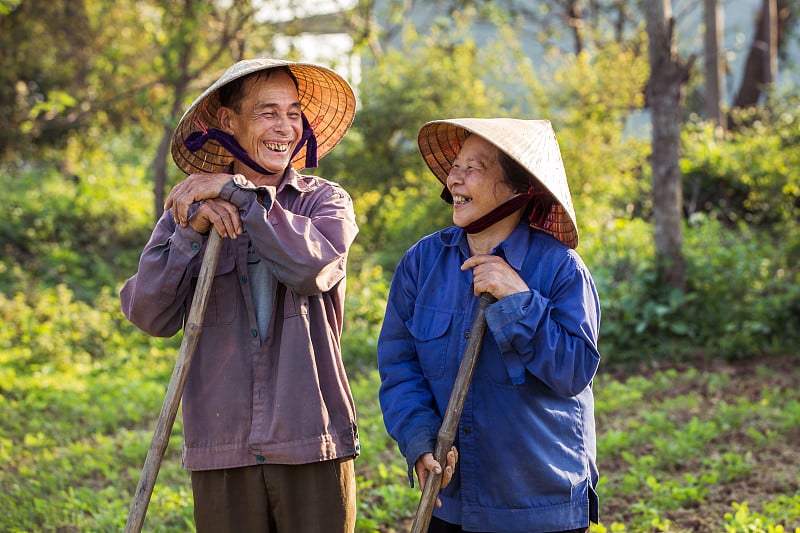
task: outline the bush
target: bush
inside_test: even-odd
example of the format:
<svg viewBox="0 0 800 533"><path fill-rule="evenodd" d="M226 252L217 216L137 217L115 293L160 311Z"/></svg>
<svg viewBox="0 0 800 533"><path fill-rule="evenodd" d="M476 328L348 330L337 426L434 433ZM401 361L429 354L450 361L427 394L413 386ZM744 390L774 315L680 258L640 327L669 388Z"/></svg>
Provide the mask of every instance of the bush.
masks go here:
<svg viewBox="0 0 800 533"><path fill-rule="evenodd" d="M641 220L615 221L592 246L587 255L600 294L602 310L601 339L602 353L611 361L631 362L665 358L675 360L698 355L710 357L743 358L753 355L791 353L800 342L800 269L795 258L800 239L789 237L780 242L763 239L762 234L742 223L731 229L716 220L697 215L685 230L683 251L687 262L687 291L683 293L660 283L655 272L651 240L652 228Z"/></svg>
<svg viewBox="0 0 800 533"><path fill-rule="evenodd" d="M75 148L34 163L0 166L0 182L5 192L5 201L0 204L0 238L3 247L0 259L0 291L10 293L25 287L31 289L66 284L82 298L91 298L102 286L113 286L121 279L135 271L139 253L147 239L152 221L152 201L144 165L141 160L144 151L134 135L106 139L106 145L97 149Z"/></svg>

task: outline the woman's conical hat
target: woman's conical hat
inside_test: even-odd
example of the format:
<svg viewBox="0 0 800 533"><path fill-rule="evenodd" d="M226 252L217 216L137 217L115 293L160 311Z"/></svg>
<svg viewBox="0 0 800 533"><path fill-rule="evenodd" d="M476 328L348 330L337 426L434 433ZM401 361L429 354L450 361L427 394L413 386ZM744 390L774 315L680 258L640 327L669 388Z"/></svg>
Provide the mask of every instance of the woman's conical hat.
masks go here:
<svg viewBox="0 0 800 533"><path fill-rule="evenodd" d="M553 236L571 248L577 248L578 234L574 209L563 162L553 127L548 120L527 120L507 118L459 118L427 122L419 131L418 143L423 159L434 174L444 184L464 140L471 134L476 134L495 146L526 169L537 182L547 189L555 201L543 224L537 228Z"/></svg>

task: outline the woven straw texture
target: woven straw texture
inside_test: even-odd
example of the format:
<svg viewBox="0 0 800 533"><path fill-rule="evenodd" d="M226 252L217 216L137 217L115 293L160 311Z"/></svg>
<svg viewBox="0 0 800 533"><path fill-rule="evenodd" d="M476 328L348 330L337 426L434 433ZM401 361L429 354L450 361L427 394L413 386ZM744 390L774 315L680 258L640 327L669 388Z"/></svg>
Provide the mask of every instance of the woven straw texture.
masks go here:
<svg viewBox="0 0 800 533"><path fill-rule="evenodd" d="M346 80L334 71L322 66L265 58L240 61L230 67L219 79L191 104L179 122L172 136L171 147L172 157L179 168L187 174L198 172L220 172L225 170L233 159L229 152L213 140L208 140L202 149L192 154L184 145L184 141L191 133L220 127L215 115L220 105L218 89L233 80L261 70L282 66L288 66L297 79L301 106L317 138L319 159L332 150L349 128L354 118L356 107L354 92ZM304 169L306 150L304 146L292 159L292 164L298 171Z"/></svg>
<svg viewBox="0 0 800 533"><path fill-rule="evenodd" d="M481 119L477 118L461 118L428 122L420 130L418 136L419 149L425 162L440 181L445 184L454 160L464 141L470 133L479 135L515 160L530 172L535 179L549 191L556 201L542 226L534 226L555 237L571 248L576 248L578 244L578 233L574 209L563 162L555 134L550 122L546 120L526 120L506 118Z"/></svg>

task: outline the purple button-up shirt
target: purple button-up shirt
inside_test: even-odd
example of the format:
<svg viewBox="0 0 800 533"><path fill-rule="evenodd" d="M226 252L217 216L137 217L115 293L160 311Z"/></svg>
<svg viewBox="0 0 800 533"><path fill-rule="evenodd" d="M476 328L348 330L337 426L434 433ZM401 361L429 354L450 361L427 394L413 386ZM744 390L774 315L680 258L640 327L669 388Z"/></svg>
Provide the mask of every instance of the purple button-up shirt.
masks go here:
<svg viewBox="0 0 800 533"><path fill-rule="evenodd" d="M184 448L183 463L187 470L231 468L262 463L299 464L357 455L359 450L355 408L340 350L345 290L345 268L348 251L358 231L351 199L339 185L313 176L303 176L290 169L279 186L251 188L230 182L219 195L237 206L246 231L237 240L224 239L200 336L183 395ZM151 335L169 337L182 328L191 303L207 237L176 225L169 210L160 219L142 253L137 273L127 281L121 292L122 309L130 321ZM248 273L248 247L249 241L277 281L269 324L262 340L259 332Z"/></svg>

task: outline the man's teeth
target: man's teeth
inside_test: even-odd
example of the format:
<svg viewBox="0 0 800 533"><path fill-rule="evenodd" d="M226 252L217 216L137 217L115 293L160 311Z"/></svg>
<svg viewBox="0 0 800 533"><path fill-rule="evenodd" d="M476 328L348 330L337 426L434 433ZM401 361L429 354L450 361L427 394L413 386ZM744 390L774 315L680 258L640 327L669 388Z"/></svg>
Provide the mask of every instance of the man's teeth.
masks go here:
<svg viewBox="0 0 800 533"><path fill-rule="evenodd" d="M285 143L265 143L267 147L268 148L274 151L283 152L287 151L289 145Z"/></svg>
<svg viewBox="0 0 800 533"><path fill-rule="evenodd" d="M464 203L470 200L469 199L469 198L459 195L454 195L453 198L454 202L457 203Z"/></svg>

